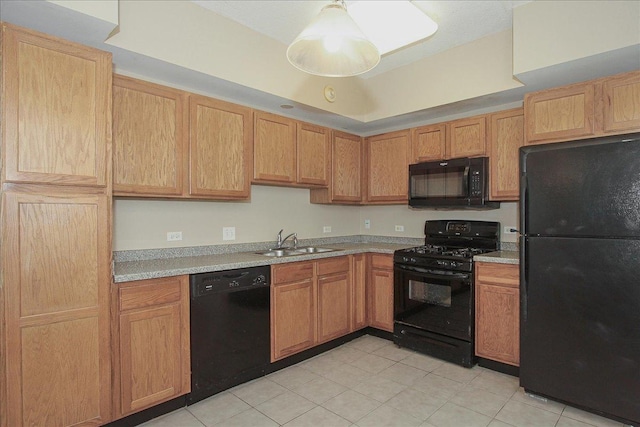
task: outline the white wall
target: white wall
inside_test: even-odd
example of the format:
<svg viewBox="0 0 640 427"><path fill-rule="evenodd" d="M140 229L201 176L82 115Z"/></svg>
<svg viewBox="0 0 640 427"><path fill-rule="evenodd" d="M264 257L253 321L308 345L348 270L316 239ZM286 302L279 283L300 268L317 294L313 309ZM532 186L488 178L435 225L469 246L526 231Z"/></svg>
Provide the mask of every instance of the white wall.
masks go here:
<svg viewBox="0 0 640 427"><path fill-rule="evenodd" d="M116 199L114 205L114 250L127 250L210 245L233 243L261 242L275 240L276 233L283 227L286 234L297 232L300 239L363 234L391 236L423 237L423 227L425 219L475 219L500 221L504 225L517 226L517 208L515 203L503 204L500 210L484 211L448 211L412 210L405 206L334 206L310 204L309 199L309 190L305 189L253 186L251 203L233 202L148 200ZM222 241L222 227L236 227L236 240L232 242ZM167 242L166 232L182 231L183 241ZM394 232L394 225L404 225L405 233ZM371 219L371 229L364 229L364 219ZM323 234L323 226L332 226L332 233ZM503 241L515 241L515 237L505 236Z"/></svg>

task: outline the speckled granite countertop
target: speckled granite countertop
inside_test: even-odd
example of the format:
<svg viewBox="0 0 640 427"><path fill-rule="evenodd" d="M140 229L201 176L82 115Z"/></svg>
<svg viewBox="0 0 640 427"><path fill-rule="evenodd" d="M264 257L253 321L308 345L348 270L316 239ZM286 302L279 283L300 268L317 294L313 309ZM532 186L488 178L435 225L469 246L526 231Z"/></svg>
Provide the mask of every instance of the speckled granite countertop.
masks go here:
<svg viewBox="0 0 640 427"><path fill-rule="evenodd" d="M282 257L278 258L255 254L255 250L247 252L225 253L204 255L122 261L117 261L114 265L114 282L118 283L139 280L189 274L218 271L258 266L317 259L368 252L391 254L396 250L416 246L415 242L407 243L361 242L357 243L345 243L323 244L322 247L336 249L336 251L330 252Z"/></svg>
<svg viewBox="0 0 640 427"><path fill-rule="evenodd" d="M503 250L500 251L492 252L480 255L473 256L474 261L495 263L508 264L519 264L519 251Z"/></svg>

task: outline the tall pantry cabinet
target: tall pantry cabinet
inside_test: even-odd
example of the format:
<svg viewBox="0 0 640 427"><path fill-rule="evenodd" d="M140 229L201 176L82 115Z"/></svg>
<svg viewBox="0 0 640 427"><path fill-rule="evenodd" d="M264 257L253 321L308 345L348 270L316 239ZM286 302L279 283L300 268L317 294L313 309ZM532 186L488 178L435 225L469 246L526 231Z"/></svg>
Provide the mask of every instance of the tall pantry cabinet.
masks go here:
<svg viewBox="0 0 640 427"><path fill-rule="evenodd" d="M2 162L0 267L0 426L103 424L111 419L109 303L111 265L111 54L21 28L2 24L1 143Z"/></svg>

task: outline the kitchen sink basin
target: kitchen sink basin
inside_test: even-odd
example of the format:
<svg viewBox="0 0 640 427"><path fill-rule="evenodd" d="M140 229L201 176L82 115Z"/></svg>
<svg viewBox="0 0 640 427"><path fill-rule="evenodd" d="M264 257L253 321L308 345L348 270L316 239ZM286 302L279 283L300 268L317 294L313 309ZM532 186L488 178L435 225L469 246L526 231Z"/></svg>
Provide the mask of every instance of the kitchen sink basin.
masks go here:
<svg viewBox="0 0 640 427"><path fill-rule="evenodd" d="M297 251L304 253L319 253L335 251L335 249L318 247L301 247L303 248L298 248Z"/></svg>
<svg viewBox="0 0 640 427"><path fill-rule="evenodd" d="M256 252L256 254L273 257L281 257L288 256L301 255L302 253L289 249L271 249L264 251Z"/></svg>
<svg viewBox="0 0 640 427"><path fill-rule="evenodd" d="M284 257L309 254L329 252L336 251L336 249L327 248L319 247L302 247L294 249L293 248L277 249L271 249L263 251L256 252L256 254L272 257Z"/></svg>

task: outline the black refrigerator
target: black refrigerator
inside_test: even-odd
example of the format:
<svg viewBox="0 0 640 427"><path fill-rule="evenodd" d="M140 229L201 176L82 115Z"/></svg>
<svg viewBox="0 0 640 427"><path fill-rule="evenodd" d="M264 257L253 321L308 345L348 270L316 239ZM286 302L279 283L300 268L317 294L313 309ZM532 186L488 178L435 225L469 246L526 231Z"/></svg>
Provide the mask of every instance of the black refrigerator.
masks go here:
<svg viewBox="0 0 640 427"><path fill-rule="evenodd" d="M640 425L640 133L628 135L527 147L520 149L521 191L521 346L520 385L529 393L550 398L634 425Z"/></svg>

